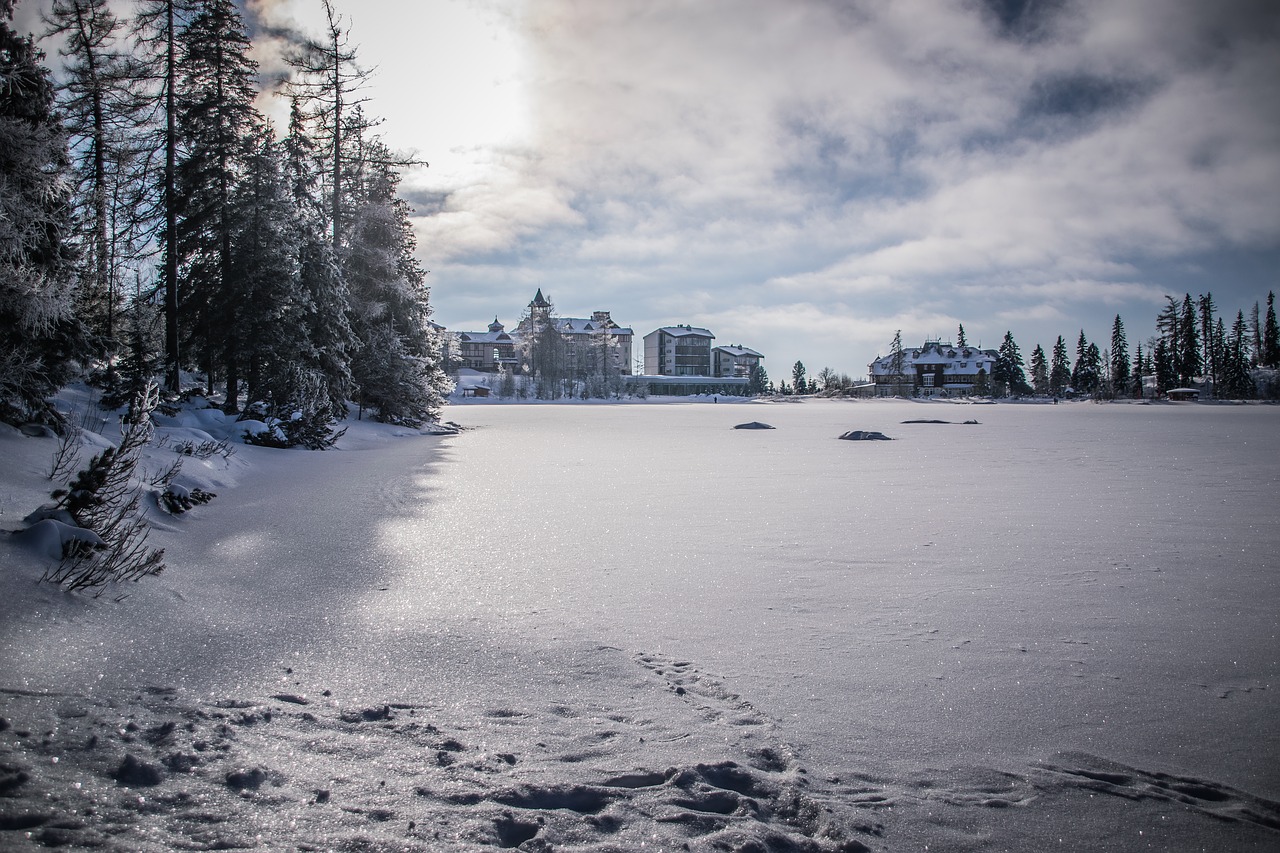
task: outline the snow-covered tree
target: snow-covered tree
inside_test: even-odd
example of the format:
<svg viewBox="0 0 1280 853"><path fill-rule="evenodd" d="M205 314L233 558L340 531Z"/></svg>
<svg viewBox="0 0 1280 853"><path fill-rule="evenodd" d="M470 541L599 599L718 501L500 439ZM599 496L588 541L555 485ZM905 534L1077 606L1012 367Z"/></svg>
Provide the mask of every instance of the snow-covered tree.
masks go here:
<svg viewBox="0 0 1280 853"><path fill-rule="evenodd" d="M352 224L350 244L342 263L352 303L352 325L360 344L351 365L362 407L372 409L380 420L415 425L436 417L450 384L442 369L440 343L429 322L430 310L424 272L413 254L415 244L406 203L395 195L400 176L386 163L390 158L375 157L369 164L369 176L364 183L364 200ZM380 144L372 143L375 152L381 149Z"/></svg>
<svg viewBox="0 0 1280 853"><path fill-rule="evenodd" d="M30 36L22 37L11 26L13 7L11 0L0 0L0 420L11 422L37 418L56 423L59 419L45 399L68 380L87 344L82 327L74 315L72 274L75 260L68 241L71 231L71 191L66 136L54 112L54 87Z"/></svg>

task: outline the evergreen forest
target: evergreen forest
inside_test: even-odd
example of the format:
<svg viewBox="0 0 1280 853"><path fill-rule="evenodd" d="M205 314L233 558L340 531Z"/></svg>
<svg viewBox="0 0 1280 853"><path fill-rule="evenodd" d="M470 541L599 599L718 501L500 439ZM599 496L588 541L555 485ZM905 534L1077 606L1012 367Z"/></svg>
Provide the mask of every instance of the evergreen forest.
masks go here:
<svg viewBox="0 0 1280 853"><path fill-rule="evenodd" d="M397 193L402 170L414 162L386 145L364 91L368 76L341 17L323 0L328 25L322 38L297 40L288 56L291 74L274 96L286 99L289 121L282 135L260 110L264 86L246 23L234 0L137 0L126 19L109 0L54 0L40 39L14 31L14 0L0 0L0 421L61 426L49 397L73 378L89 376L106 407L120 407L158 385L162 408L199 395L230 412L278 425L269 440L289 446L326 447L353 403L362 415L409 426L435 418L450 387L441 362L441 335L432 322L426 273L415 258L409 208ZM41 44L57 44L55 78Z"/></svg>

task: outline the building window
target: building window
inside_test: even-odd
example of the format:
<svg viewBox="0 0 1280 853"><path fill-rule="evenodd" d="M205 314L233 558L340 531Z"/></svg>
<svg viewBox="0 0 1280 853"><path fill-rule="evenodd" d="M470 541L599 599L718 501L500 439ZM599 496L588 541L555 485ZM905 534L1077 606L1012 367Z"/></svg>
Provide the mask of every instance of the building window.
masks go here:
<svg viewBox="0 0 1280 853"><path fill-rule="evenodd" d="M935 375L931 373L927 373L923 375L923 383L924 387L934 387Z"/></svg>

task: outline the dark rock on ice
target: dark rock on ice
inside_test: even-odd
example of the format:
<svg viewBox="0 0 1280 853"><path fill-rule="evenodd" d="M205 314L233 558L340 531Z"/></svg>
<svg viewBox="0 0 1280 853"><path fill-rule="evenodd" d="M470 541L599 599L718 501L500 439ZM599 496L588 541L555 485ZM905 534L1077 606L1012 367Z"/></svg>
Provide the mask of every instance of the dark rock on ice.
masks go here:
<svg viewBox="0 0 1280 853"><path fill-rule="evenodd" d="M853 430L855 431L849 431L838 437L842 440L859 441L880 440L893 440L881 432L873 431Z"/></svg>
<svg viewBox="0 0 1280 853"><path fill-rule="evenodd" d="M732 429L746 429L759 430L776 429L771 425L769 425L762 422L753 421L751 422L735 425Z"/></svg>
<svg viewBox="0 0 1280 853"><path fill-rule="evenodd" d="M936 419L913 419L900 422L906 424L949 424L949 421Z"/></svg>
<svg viewBox="0 0 1280 853"><path fill-rule="evenodd" d="M226 775L226 784L234 790L258 790L264 782L268 782L269 774L262 766L246 770L243 769L231 772Z"/></svg>
<svg viewBox="0 0 1280 853"><path fill-rule="evenodd" d="M113 776L119 784L132 787L146 787L158 785L163 781L163 774L159 766L140 759L131 754L127 754Z"/></svg>

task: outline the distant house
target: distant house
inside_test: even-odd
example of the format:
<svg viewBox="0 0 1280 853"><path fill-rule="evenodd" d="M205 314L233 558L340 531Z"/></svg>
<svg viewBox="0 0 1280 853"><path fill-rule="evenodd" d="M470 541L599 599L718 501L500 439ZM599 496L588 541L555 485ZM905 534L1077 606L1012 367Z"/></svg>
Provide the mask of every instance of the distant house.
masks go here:
<svg viewBox="0 0 1280 853"><path fill-rule="evenodd" d="M940 340L926 340L923 346L903 350L901 366L895 366L891 355L876 358L869 366L869 377L874 381L877 396L942 396L973 393L982 380L990 380L999 351L968 346L958 347Z"/></svg>
<svg viewBox="0 0 1280 853"><path fill-rule="evenodd" d="M754 369L759 365L763 355L752 349L736 345L716 347L712 351L712 375L718 377L749 377Z"/></svg>
<svg viewBox="0 0 1280 853"><path fill-rule="evenodd" d="M460 366L488 373L496 372L504 367L512 368L518 363L515 354L515 340L511 334L505 332L503 325L495 318L486 332L460 332L457 336L458 353L457 358Z"/></svg>
<svg viewBox="0 0 1280 853"><path fill-rule="evenodd" d="M647 376L693 376L712 377L711 343L715 336L709 330L683 325L658 328L644 337L644 371Z"/></svg>

